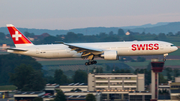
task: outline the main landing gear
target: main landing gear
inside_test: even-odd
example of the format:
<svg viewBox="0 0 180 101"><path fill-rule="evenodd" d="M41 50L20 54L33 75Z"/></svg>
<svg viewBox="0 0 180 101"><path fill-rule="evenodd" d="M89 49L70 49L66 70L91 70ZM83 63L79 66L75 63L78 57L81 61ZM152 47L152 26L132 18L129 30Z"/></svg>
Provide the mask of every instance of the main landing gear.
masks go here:
<svg viewBox="0 0 180 101"><path fill-rule="evenodd" d="M90 62L85 62L86 67L88 65L96 64L98 62L96 61L88 61Z"/></svg>
<svg viewBox="0 0 180 101"><path fill-rule="evenodd" d="M88 56L89 61L87 62L85 62L85 64L86 66L94 64L98 63L96 62L98 61L94 61L94 55L93 54Z"/></svg>

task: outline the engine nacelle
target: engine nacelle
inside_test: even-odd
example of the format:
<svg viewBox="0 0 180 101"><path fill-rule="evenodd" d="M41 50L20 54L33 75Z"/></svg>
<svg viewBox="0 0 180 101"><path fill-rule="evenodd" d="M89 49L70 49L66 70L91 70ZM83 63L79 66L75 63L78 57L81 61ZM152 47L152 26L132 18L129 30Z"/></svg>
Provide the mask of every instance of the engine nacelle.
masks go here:
<svg viewBox="0 0 180 101"><path fill-rule="evenodd" d="M103 56L105 60L118 60L117 51L113 50L107 50L109 51L104 51L103 55L102 53L101 56L102 58Z"/></svg>

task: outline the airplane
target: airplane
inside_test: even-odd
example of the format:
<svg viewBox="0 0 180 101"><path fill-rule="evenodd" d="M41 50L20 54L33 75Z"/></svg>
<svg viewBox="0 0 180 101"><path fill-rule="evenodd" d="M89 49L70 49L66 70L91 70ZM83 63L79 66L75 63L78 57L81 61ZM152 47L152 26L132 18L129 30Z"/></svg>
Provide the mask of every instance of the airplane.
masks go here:
<svg viewBox="0 0 180 101"><path fill-rule="evenodd" d="M7 52L35 57L44 58L54 59L57 58L83 58L83 59L87 58L89 62L85 62L85 65L90 65L95 64L98 62L93 59L96 57L100 57L105 59L103 60L118 60L120 55L121 56L130 56L149 55L162 55L164 56L163 60L165 61L165 57L170 53L176 51L178 48L174 45L172 43L161 41L137 41L117 42L104 42L84 43L67 43L61 42L61 44L38 45L35 45L27 38L15 27L11 24L7 24L7 27L14 43L16 47L6 48Z"/></svg>

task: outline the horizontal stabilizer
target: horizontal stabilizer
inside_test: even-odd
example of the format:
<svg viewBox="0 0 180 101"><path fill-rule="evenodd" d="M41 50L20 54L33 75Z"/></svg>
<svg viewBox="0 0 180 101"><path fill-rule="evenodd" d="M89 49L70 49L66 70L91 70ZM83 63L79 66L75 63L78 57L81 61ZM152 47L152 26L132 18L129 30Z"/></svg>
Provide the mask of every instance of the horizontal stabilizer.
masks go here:
<svg viewBox="0 0 180 101"><path fill-rule="evenodd" d="M14 48L8 48L5 50L11 50L16 51L20 51L24 52L28 50Z"/></svg>

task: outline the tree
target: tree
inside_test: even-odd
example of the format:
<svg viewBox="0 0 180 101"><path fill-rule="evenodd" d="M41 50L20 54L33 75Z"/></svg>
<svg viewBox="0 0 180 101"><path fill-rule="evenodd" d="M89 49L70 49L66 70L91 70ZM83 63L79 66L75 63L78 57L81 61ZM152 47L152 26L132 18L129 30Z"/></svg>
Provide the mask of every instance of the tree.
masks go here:
<svg viewBox="0 0 180 101"><path fill-rule="evenodd" d="M42 43L47 44L56 43L54 42L58 40L57 37L53 36L47 36L49 37L45 37L42 42Z"/></svg>
<svg viewBox="0 0 180 101"><path fill-rule="evenodd" d="M180 36L180 31L179 31L174 35L176 36Z"/></svg>
<svg viewBox="0 0 180 101"><path fill-rule="evenodd" d="M34 37L34 33L30 33L26 31L25 30L24 35L27 37Z"/></svg>
<svg viewBox="0 0 180 101"><path fill-rule="evenodd" d="M103 68L101 67L94 67L92 72L95 73L103 73Z"/></svg>
<svg viewBox="0 0 180 101"><path fill-rule="evenodd" d="M2 32L0 32L0 39L4 40L5 38L5 34Z"/></svg>
<svg viewBox="0 0 180 101"><path fill-rule="evenodd" d="M9 73L14 73L15 67L22 65L20 64L25 64L31 66L33 69L38 70L42 70L42 65L39 63L33 58L28 56L13 54L8 54L4 55L0 55L0 83L1 85L5 85L10 84L9 79Z"/></svg>
<svg viewBox="0 0 180 101"><path fill-rule="evenodd" d="M86 97L86 101L96 101L96 99L94 95L92 94L87 94Z"/></svg>
<svg viewBox="0 0 180 101"><path fill-rule="evenodd" d="M139 57L137 57L137 62L142 62L146 61L146 58L142 57L137 56Z"/></svg>
<svg viewBox="0 0 180 101"><path fill-rule="evenodd" d="M54 100L55 101L66 101L66 98L64 94L61 90L57 90L57 94Z"/></svg>
<svg viewBox="0 0 180 101"><path fill-rule="evenodd" d="M54 81L54 77L50 76L45 76L46 83L50 83L51 84L56 83Z"/></svg>
<svg viewBox="0 0 180 101"><path fill-rule="evenodd" d="M64 75L62 70L60 69L56 70L55 69L54 78L54 82L61 85L67 83L68 83L68 79L67 79L66 75Z"/></svg>
<svg viewBox="0 0 180 101"><path fill-rule="evenodd" d="M159 83L166 83L167 81L161 73L159 73Z"/></svg>
<svg viewBox="0 0 180 101"><path fill-rule="evenodd" d="M124 30L120 28L119 30L118 28L118 35L123 36L121 35L125 35L125 34Z"/></svg>
<svg viewBox="0 0 180 101"><path fill-rule="evenodd" d="M109 36L113 36L114 35L113 31L110 31L109 34Z"/></svg>
<svg viewBox="0 0 180 101"><path fill-rule="evenodd" d="M174 77L178 77L180 75L179 71L180 70L176 68L172 71L174 72Z"/></svg>
<svg viewBox="0 0 180 101"><path fill-rule="evenodd" d="M166 68L165 69L167 74L167 78L168 82L170 80L172 80L172 74L171 76L172 69L168 67Z"/></svg>
<svg viewBox="0 0 180 101"><path fill-rule="evenodd" d="M173 36L175 35L171 32L170 32L166 35L169 36Z"/></svg>
<svg viewBox="0 0 180 101"><path fill-rule="evenodd" d="M28 86L30 89L28 90L35 91L39 91L43 89L44 89L46 83L45 82L45 78L44 80L42 72L38 71L34 71L30 76L30 84L29 82Z"/></svg>
<svg viewBox="0 0 180 101"><path fill-rule="evenodd" d="M121 70L117 69L114 71L111 72L114 73L131 73L131 71L127 69L128 70L120 69Z"/></svg>
<svg viewBox="0 0 180 101"><path fill-rule="evenodd" d="M85 83L87 83L87 73L81 70L77 70L74 75L73 78L74 82Z"/></svg>
<svg viewBox="0 0 180 101"><path fill-rule="evenodd" d="M65 42L75 42L79 41L78 38L77 34L76 34L73 32L68 32L66 36L65 37Z"/></svg>
<svg viewBox="0 0 180 101"><path fill-rule="evenodd" d="M167 37L166 37L165 33L159 33L158 38L158 39L162 40L166 40Z"/></svg>
<svg viewBox="0 0 180 101"><path fill-rule="evenodd" d="M42 77L42 73L39 71L34 70L32 67L24 64L21 64L21 65L15 68L15 72L10 74L10 82L11 82L19 89L17 90L28 91L39 91L43 89L45 85L45 82L43 78Z"/></svg>
<svg viewBox="0 0 180 101"><path fill-rule="evenodd" d="M37 97L32 100L34 101L43 101L43 98L39 97Z"/></svg>

